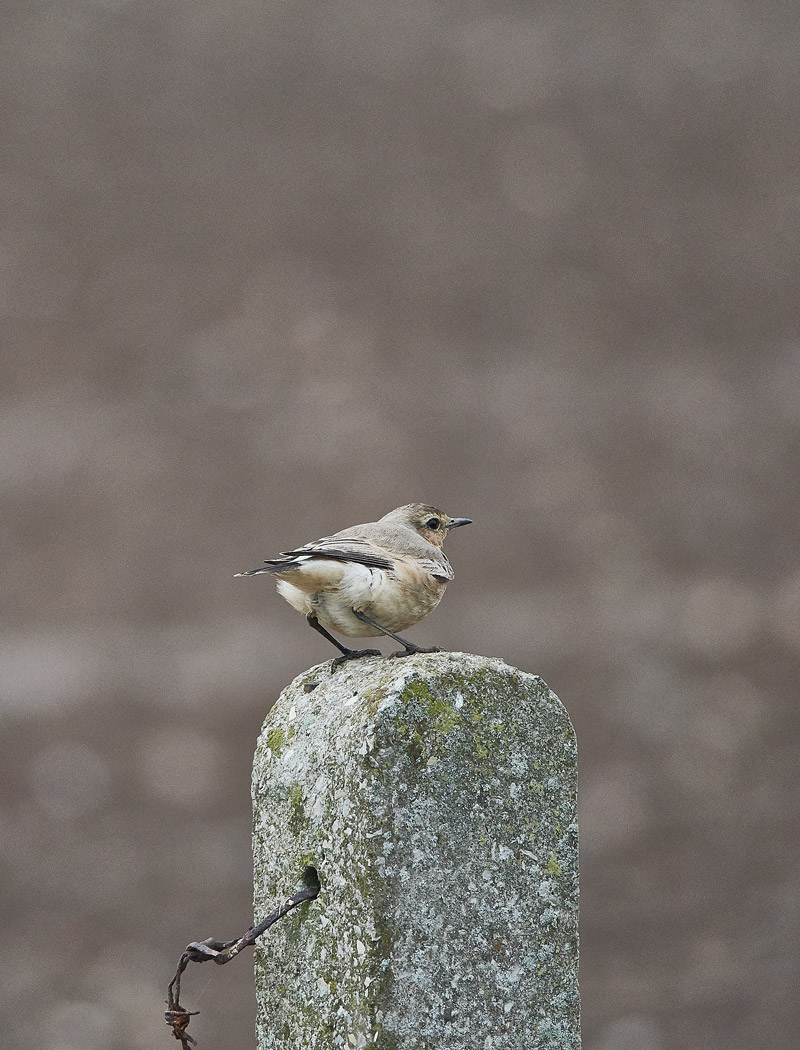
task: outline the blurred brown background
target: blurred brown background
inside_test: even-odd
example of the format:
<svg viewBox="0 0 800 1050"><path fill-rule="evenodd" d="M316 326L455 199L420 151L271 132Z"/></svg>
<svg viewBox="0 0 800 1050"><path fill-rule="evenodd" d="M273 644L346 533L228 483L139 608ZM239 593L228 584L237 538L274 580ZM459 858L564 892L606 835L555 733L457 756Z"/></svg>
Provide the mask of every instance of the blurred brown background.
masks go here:
<svg viewBox="0 0 800 1050"><path fill-rule="evenodd" d="M415 639L502 657L545 678L564 700L578 729L582 763L582 985L586 1050L749 1050L793 1046L799 1022L798 666L800 594L796 487L800 406L798 308L797 0L537 3L357 0L6 0L0 30L2 97L0 288L3 328L0 440L6 592L0 719L3 1045L16 1050L148 1050L173 1045L161 1019L166 983L187 940L241 933L251 919L249 776L254 741L267 706L297 672L334 654L263 581L232 578L277 551L420 498L476 520L448 544L457 576L437 614L410 633ZM251 962L192 970L184 986L200 1048L254 1046Z"/></svg>

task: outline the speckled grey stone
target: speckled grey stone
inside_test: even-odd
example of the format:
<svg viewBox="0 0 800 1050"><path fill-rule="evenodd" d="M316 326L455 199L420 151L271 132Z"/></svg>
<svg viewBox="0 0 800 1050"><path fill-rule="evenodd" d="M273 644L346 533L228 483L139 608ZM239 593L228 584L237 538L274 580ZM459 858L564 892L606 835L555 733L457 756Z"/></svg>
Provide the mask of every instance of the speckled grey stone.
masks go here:
<svg viewBox="0 0 800 1050"><path fill-rule="evenodd" d="M281 695L265 721L257 749L253 779L256 920L293 892L310 865L319 872L321 896L280 921L257 946L258 1050L576 1050L580 1044L579 1027L577 905L576 744L565 708L542 680L496 660L455 652L398 659L367 658L330 671L330 662L303 673Z"/></svg>

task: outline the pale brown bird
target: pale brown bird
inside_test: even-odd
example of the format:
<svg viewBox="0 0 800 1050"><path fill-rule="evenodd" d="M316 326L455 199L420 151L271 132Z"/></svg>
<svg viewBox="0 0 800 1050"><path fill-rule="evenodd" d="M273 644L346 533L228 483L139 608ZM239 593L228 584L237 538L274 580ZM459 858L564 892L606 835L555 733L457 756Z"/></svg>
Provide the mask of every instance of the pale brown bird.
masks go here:
<svg viewBox="0 0 800 1050"><path fill-rule="evenodd" d="M389 636L405 647L392 655L397 657L419 652L437 652L437 647L423 648L397 635L432 612L442 598L448 582L455 576L441 545L450 529L472 523L469 518L453 518L432 506L418 503L396 508L377 521L354 526L267 560L263 567L236 574L244 577L268 572L277 578L277 591L295 608L306 615L307 623L325 637L342 653L332 664L364 656L382 654L376 649L353 650L343 646L329 631L336 631L348 637Z"/></svg>

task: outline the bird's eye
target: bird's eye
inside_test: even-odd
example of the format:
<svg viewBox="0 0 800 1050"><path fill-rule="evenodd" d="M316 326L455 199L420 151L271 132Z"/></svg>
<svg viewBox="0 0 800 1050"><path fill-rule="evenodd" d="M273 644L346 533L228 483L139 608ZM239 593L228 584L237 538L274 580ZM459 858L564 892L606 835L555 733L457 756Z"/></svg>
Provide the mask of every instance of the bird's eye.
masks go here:
<svg viewBox="0 0 800 1050"><path fill-rule="evenodd" d="M440 525L439 519L435 518L430 518L426 523L426 527L434 531L438 529Z"/></svg>

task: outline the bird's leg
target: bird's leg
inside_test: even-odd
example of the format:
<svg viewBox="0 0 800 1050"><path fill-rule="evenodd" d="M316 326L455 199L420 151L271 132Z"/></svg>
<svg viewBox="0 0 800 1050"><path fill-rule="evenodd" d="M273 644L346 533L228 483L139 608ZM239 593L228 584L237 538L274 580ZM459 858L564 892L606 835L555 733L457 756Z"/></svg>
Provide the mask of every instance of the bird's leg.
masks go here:
<svg viewBox="0 0 800 1050"><path fill-rule="evenodd" d="M347 648L343 645L321 625L315 615L310 613L306 615L307 622L310 626L321 634L335 646L343 655L333 660L332 664L332 668L338 666L342 663L348 660L360 658L366 656L378 656L382 655L380 651L376 649L370 649L356 650Z"/></svg>
<svg viewBox="0 0 800 1050"><path fill-rule="evenodd" d="M353 612L356 618L365 623L380 631L385 635L393 639L403 645L405 649L391 654L392 657L400 657L410 655L416 653L429 653L442 651L439 647L435 647L423 648L387 630L366 616L363 612L353 609Z"/></svg>

